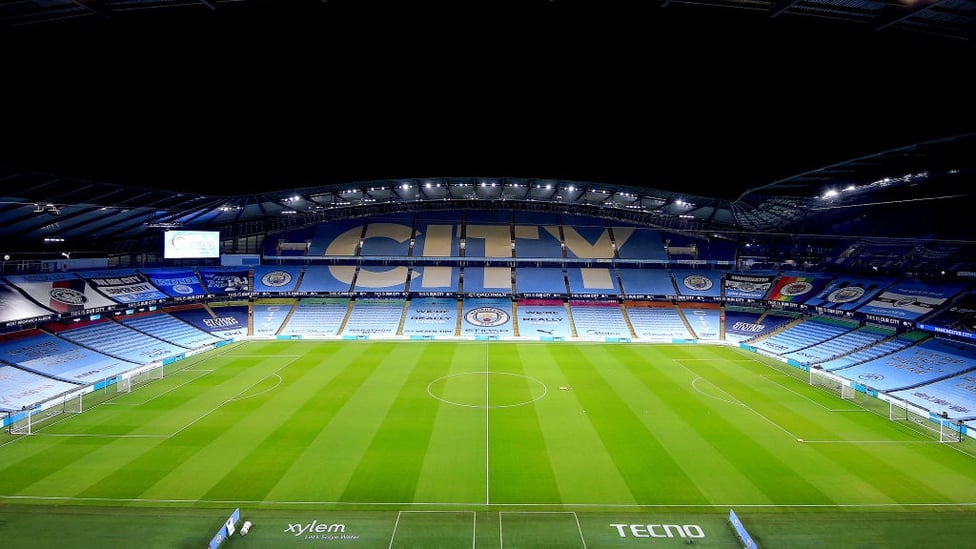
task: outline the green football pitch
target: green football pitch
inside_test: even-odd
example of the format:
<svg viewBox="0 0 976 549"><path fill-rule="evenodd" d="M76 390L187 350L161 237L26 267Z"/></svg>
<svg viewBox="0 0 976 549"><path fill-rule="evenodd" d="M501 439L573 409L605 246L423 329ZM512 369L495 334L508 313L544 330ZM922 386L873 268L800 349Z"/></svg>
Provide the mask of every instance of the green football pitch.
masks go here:
<svg viewBox="0 0 976 549"><path fill-rule="evenodd" d="M164 376L121 394L110 388L86 395L82 414L62 414L33 427L33 435L0 435L0 547L122 547L203 548L234 509L254 524L249 535L228 538L221 547L481 548L741 546L727 518L733 509L760 547L955 547L976 545L976 446L972 440L940 444L938 435L918 422L889 420L887 404L858 392L852 400L808 383L806 372L735 347L700 345L438 341L250 341L231 345L166 366Z"/></svg>

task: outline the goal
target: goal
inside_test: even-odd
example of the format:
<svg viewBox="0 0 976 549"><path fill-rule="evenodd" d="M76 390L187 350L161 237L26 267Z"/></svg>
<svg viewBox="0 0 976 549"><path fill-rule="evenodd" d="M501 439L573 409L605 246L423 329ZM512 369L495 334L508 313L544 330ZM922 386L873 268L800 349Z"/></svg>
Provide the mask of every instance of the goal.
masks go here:
<svg viewBox="0 0 976 549"><path fill-rule="evenodd" d="M946 418L934 419L928 411L917 407L905 401L889 397L889 419L893 421L907 421L921 428L923 432L943 443L957 443L963 440L963 429L961 425Z"/></svg>
<svg viewBox="0 0 976 549"><path fill-rule="evenodd" d="M11 414L15 419L8 426L8 433L16 435L31 435L38 429L46 425L51 424L63 418L61 414L80 414L83 410L83 399L84 391L79 390L58 397L30 410L25 410L16 415Z"/></svg>
<svg viewBox="0 0 976 549"><path fill-rule="evenodd" d="M822 388L846 400L853 400L856 396L856 392L848 380L824 370L813 367L809 369L809 383L810 385Z"/></svg>
<svg viewBox="0 0 976 549"><path fill-rule="evenodd" d="M164 374L163 364L154 364L137 369L132 370L121 375L116 383L117 392L122 393L127 393L140 386L155 380L162 379Z"/></svg>

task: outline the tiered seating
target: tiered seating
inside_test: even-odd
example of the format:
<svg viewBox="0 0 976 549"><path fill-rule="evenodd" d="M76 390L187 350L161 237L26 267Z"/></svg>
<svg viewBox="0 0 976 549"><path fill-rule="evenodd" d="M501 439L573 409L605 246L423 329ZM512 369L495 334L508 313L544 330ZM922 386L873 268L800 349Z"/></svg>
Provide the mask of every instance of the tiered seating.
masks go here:
<svg viewBox="0 0 976 549"><path fill-rule="evenodd" d="M449 336L455 335L458 318L458 307L457 300L452 298L419 298L411 301L407 308L406 315L403 322L402 335L418 337Z"/></svg>
<svg viewBox="0 0 976 549"><path fill-rule="evenodd" d="M837 374L876 390L887 392L912 388L976 369L976 346L935 338L931 338L924 341L883 357L835 371Z"/></svg>
<svg viewBox="0 0 976 549"><path fill-rule="evenodd" d="M721 331L721 309L717 306L711 306L704 304L680 304L679 309L686 319L691 328L696 339L701 340L716 340L720 339Z"/></svg>
<svg viewBox="0 0 976 549"><path fill-rule="evenodd" d="M254 336L273 336L278 333L295 303L293 299L285 300L256 300L252 305L252 331Z"/></svg>
<svg viewBox="0 0 976 549"><path fill-rule="evenodd" d="M553 339L564 339L572 336L572 331L568 313L562 301L558 300L530 299L523 299L518 302L517 314L519 337L537 337L544 340Z"/></svg>
<svg viewBox="0 0 976 549"><path fill-rule="evenodd" d="M664 268L619 268L618 272L621 282L624 295L629 298L641 299L651 297L669 297L677 295L670 273Z"/></svg>
<svg viewBox="0 0 976 549"><path fill-rule="evenodd" d="M194 308L175 310L170 313L180 319L202 330L209 332L215 336L227 339L248 335L248 319L249 305L228 305L219 307L214 305L209 308L202 306Z"/></svg>
<svg viewBox="0 0 976 549"><path fill-rule="evenodd" d="M166 313L161 313L125 319L120 322L129 327L157 338L188 349L194 349L223 341L223 339L212 335Z"/></svg>
<svg viewBox="0 0 976 549"><path fill-rule="evenodd" d="M139 364L146 364L183 354L186 349L135 330L113 321L102 321L89 324L80 328L65 330L59 333L60 336L101 353Z"/></svg>
<svg viewBox="0 0 976 549"><path fill-rule="evenodd" d="M620 292L619 285L616 274L613 270L605 267L590 268L568 267L566 271L570 294L574 296L619 296Z"/></svg>
<svg viewBox="0 0 976 549"><path fill-rule="evenodd" d="M944 414L948 417L963 418L971 419L976 418L976 373L970 372L955 375L945 379L913 388L891 393L895 396L903 399L937 414Z"/></svg>
<svg viewBox="0 0 976 549"><path fill-rule="evenodd" d="M821 317L808 319L756 343L755 346L779 355L784 355L797 350L817 344L840 335L853 329L855 325L849 323L845 324Z"/></svg>
<svg viewBox="0 0 976 549"><path fill-rule="evenodd" d="M345 336L361 337L378 336L395 336L399 326L405 303L404 299L382 299L360 298L355 301L342 333Z"/></svg>
<svg viewBox="0 0 976 549"><path fill-rule="evenodd" d="M881 339L875 344L855 351L851 353L818 363L819 368L830 371L836 370L878 358L905 348L928 336L921 332L909 332L911 333Z"/></svg>
<svg viewBox="0 0 976 549"><path fill-rule="evenodd" d="M324 336L333 336L338 335L342 322L348 310L350 300L346 298L304 298L298 304L287 323L280 332L283 335ZM257 326L257 312L255 312L255 330Z"/></svg>
<svg viewBox="0 0 976 549"><path fill-rule="evenodd" d="M0 364L0 411L11 412L18 411L42 401L53 399L59 395L78 388L78 385L58 380L12 366Z"/></svg>
<svg viewBox="0 0 976 549"><path fill-rule="evenodd" d="M732 342L740 342L760 335L769 330L769 326L759 322L765 311L763 308L754 308L725 306L725 340Z"/></svg>
<svg viewBox="0 0 976 549"><path fill-rule="evenodd" d="M614 302L602 302L570 301L570 309L578 338L597 338L601 339L614 338L630 339L632 335L627 325L620 305Z"/></svg>
<svg viewBox="0 0 976 549"><path fill-rule="evenodd" d="M694 339L694 335L689 332L680 314L673 304L664 302L651 303L641 302L625 302L627 314L634 332L638 340L665 341Z"/></svg>
<svg viewBox="0 0 976 549"><path fill-rule="evenodd" d="M254 292L265 294L279 294L295 291L302 275L301 267L293 266L267 265L254 266Z"/></svg>
<svg viewBox="0 0 976 549"><path fill-rule="evenodd" d="M460 334L464 336L485 337L506 337L514 335L514 326L512 310L512 302L510 298L465 298L462 305L461 326Z"/></svg>
<svg viewBox="0 0 976 549"><path fill-rule="evenodd" d="M98 353L61 338L36 330L31 330L0 341L0 360L34 372L38 374L74 383L93 383L101 379L114 376L136 367L136 364Z"/></svg>
<svg viewBox="0 0 976 549"><path fill-rule="evenodd" d="M864 326L818 344L783 355L785 358L792 359L804 364L824 362L834 357L845 354L858 349L869 346L882 340L891 333L869 326Z"/></svg>
<svg viewBox="0 0 976 549"><path fill-rule="evenodd" d="M556 267L551 268L545 267L519 267L515 269L516 291L523 295L555 296L567 294L567 289L563 269Z"/></svg>

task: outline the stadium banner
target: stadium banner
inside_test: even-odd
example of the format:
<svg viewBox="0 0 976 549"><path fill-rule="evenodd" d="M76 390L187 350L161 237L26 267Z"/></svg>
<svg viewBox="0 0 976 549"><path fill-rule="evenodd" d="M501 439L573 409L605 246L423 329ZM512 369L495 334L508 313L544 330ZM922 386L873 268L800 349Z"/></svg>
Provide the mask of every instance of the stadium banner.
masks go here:
<svg viewBox="0 0 976 549"><path fill-rule="evenodd" d="M52 318L52 311L40 306L20 293L14 288L0 280L0 322L7 326L13 326L21 324L28 320L33 321L43 321Z"/></svg>
<svg viewBox="0 0 976 549"><path fill-rule="evenodd" d="M721 274L717 272L713 271L678 269L672 269L671 271L680 294L684 296L695 296L720 297L721 285Z"/></svg>
<svg viewBox="0 0 976 549"><path fill-rule="evenodd" d="M822 290L829 280L828 278L819 278L807 276L781 276L772 289L767 299L772 301L776 301L794 303L803 303L811 297L817 294Z"/></svg>
<svg viewBox="0 0 976 549"><path fill-rule="evenodd" d="M949 307L945 308L924 323L918 323L917 327L922 330L972 339L976 339L976 293L971 292L954 301Z"/></svg>
<svg viewBox="0 0 976 549"><path fill-rule="evenodd" d="M724 280L724 294L726 298L743 299L763 299L771 287L773 282L774 276L760 276L730 273L725 275Z"/></svg>
<svg viewBox="0 0 976 549"><path fill-rule="evenodd" d="M7 276L7 281L22 291L37 303L58 313L72 313L85 311L98 312L107 308L116 306L117 303L104 296L95 289L84 279L73 273L52 273L11 276Z"/></svg>
<svg viewBox="0 0 976 549"><path fill-rule="evenodd" d="M147 276L134 270L106 270L104 271L86 271L79 274L101 293L119 303L125 304L163 300L169 297L153 285Z"/></svg>
<svg viewBox="0 0 976 549"><path fill-rule="evenodd" d="M928 314L945 303L963 290L965 286L961 284L931 284L917 280L904 280L895 283L882 292L866 304L857 309L858 313L876 315L903 320L912 320Z"/></svg>
<svg viewBox="0 0 976 549"><path fill-rule="evenodd" d="M238 507L233 512L221 526L209 543L209 549L216 549L237 530L235 526L240 519L240 511Z"/></svg>
<svg viewBox="0 0 976 549"><path fill-rule="evenodd" d="M406 336L453 336L456 332L458 317L458 304L456 299L450 298L417 298L410 301L402 327L402 334Z"/></svg>
<svg viewBox="0 0 976 549"><path fill-rule="evenodd" d="M195 272L191 271L157 271L155 272L145 272L152 284L170 297L181 298L192 298L206 295L206 292L199 278Z"/></svg>
<svg viewBox="0 0 976 549"><path fill-rule="evenodd" d="M468 298L463 301L462 308L462 319L460 332L462 336L508 337L514 335L514 331L511 300L507 298Z"/></svg>
<svg viewBox="0 0 976 549"><path fill-rule="evenodd" d="M250 274L248 269L234 268L225 269L217 268L200 268L199 271L201 277L208 292L212 294L223 295L247 295L250 289L249 278Z"/></svg>
<svg viewBox="0 0 976 549"><path fill-rule="evenodd" d="M561 300L531 299L518 300L517 311L517 320L519 335L523 337L529 337L536 336L542 338L567 338L572 335L566 307Z"/></svg>
<svg viewBox="0 0 976 549"><path fill-rule="evenodd" d="M253 291L256 293L286 293L295 291L301 274L301 267L295 266L273 266L263 265L254 267L254 286Z"/></svg>
<svg viewBox="0 0 976 549"><path fill-rule="evenodd" d="M236 306L220 307L212 306L213 314L205 308L192 309L176 311L170 313L186 322L213 335L225 338L248 336L248 306Z"/></svg>
<svg viewBox="0 0 976 549"><path fill-rule="evenodd" d="M809 306L846 311L853 311L870 300L891 284L892 280L880 279L867 279L848 277L839 277L829 282L823 290L805 302Z"/></svg>

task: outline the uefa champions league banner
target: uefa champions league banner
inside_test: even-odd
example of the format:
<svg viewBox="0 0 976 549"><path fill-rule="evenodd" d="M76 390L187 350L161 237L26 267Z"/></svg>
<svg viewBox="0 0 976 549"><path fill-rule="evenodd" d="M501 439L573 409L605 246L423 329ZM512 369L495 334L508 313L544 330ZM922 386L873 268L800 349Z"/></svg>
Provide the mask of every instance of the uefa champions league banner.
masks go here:
<svg viewBox="0 0 976 549"><path fill-rule="evenodd" d="M512 301L507 298L468 298L463 301L462 310L461 336L486 336L505 337L514 335L512 316Z"/></svg>
<svg viewBox="0 0 976 549"><path fill-rule="evenodd" d="M819 278L808 276L787 276L785 275L780 277L771 291L767 299L771 301L777 301L795 303L803 303L809 298L814 296L821 291L830 279L828 278Z"/></svg>
<svg viewBox="0 0 976 549"><path fill-rule="evenodd" d="M763 299L772 286L774 276L760 276L740 274L726 274L724 280L724 293L726 298L749 299Z"/></svg>
<svg viewBox="0 0 976 549"><path fill-rule="evenodd" d="M52 311L44 308L35 303L4 282L0 281L0 323L13 323L25 319L32 319L37 317L52 316Z"/></svg>
<svg viewBox="0 0 976 549"><path fill-rule="evenodd" d="M7 281L21 290L32 299L42 306L59 313L70 313L115 306L115 302L101 294L89 284L89 282L73 273L51 273L49 274L40 274L8 276Z"/></svg>
<svg viewBox="0 0 976 549"><path fill-rule="evenodd" d="M249 278L249 270L238 268L231 269L209 268L200 268L199 273L208 292L212 294L221 295L243 295L248 293L250 289Z"/></svg>
<svg viewBox="0 0 976 549"><path fill-rule="evenodd" d="M891 284L892 280L878 279L863 279L848 277L840 277L828 283L826 287L815 296L807 300L806 304L811 306L848 311L852 311L870 300L885 288Z"/></svg>
<svg viewBox="0 0 976 549"><path fill-rule="evenodd" d="M180 298L202 296L207 294L195 272L191 271L158 271L146 273L151 283L163 292L169 296Z"/></svg>
<svg viewBox="0 0 976 549"><path fill-rule="evenodd" d="M119 303L125 304L165 299L169 297L153 285L146 276L134 270L106 270L102 271L86 271L78 274L84 278L101 293Z"/></svg>
<svg viewBox="0 0 976 549"><path fill-rule="evenodd" d="M917 280L898 281L886 289L865 305L856 310L860 313L871 314L904 320L912 320L928 314L962 291L966 287L961 284L931 284Z"/></svg>

